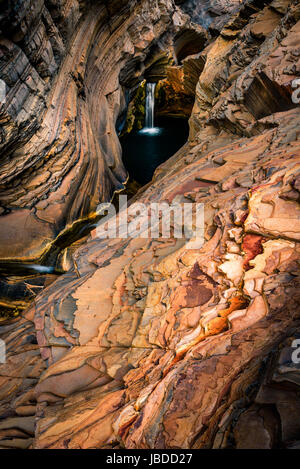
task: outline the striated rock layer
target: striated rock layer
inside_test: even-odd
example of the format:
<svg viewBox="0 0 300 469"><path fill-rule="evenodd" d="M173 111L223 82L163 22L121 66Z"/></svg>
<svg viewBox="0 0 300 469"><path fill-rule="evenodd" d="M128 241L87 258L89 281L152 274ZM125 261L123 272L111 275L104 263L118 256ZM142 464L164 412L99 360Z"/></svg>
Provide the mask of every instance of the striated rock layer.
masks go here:
<svg viewBox="0 0 300 469"><path fill-rule="evenodd" d="M24 2L11 3L0 19L0 25L4 38L0 41L1 78L6 84L7 94L6 101L1 107L1 134L0 203L2 229L0 235L0 259L39 259L48 248L51 242L66 226L70 226L77 219L86 217L93 213L100 202L110 200L114 191L120 189L127 176L121 160L121 149L115 128L116 121L126 106L124 92L119 79L122 70L122 83L132 77L133 70L125 65L133 62L140 76L151 47L158 41L163 45L171 33L189 21L175 6L171 0L161 0L157 2L130 0L118 2L82 2L81 9L77 1L45 2L41 0L31 8Z"/></svg>
<svg viewBox="0 0 300 469"><path fill-rule="evenodd" d="M215 39L195 59L202 62L190 124L190 141L173 157L157 169L153 181L140 191L134 199L147 204L153 202L204 203L204 243L201 248L189 249L185 240L139 238L100 240L97 229L73 255L73 267L42 293L18 322L0 328L0 335L9 345L6 364L0 366L0 391L3 400L0 405L0 447L62 448L297 448L300 444L299 364L294 360L295 343L300 331L299 265L300 211L300 162L299 105L292 101L292 83L300 74L300 2L276 0L265 6L253 1L240 2L238 8L228 10L229 19Z"/></svg>

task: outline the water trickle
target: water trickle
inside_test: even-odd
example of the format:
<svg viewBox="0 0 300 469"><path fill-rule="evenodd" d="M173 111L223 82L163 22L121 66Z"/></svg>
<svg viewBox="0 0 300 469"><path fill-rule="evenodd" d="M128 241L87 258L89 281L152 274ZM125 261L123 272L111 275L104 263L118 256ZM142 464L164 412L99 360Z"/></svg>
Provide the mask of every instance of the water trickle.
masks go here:
<svg viewBox="0 0 300 469"><path fill-rule="evenodd" d="M145 128L154 128L154 118L155 98L155 93L156 83L147 83L146 90L146 98L145 119Z"/></svg>

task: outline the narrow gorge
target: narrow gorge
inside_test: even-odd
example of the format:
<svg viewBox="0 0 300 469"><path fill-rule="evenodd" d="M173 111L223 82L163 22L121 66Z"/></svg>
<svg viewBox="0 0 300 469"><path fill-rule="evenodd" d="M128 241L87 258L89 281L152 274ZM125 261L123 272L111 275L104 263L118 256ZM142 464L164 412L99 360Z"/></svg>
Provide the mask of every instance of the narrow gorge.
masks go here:
<svg viewBox="0 0 300 469"><path fill-rule="evenodd" d="M300 215L300 0L0 0L0 445L0 449L149 449L153 450L248 449L300 449L300 287L299 267ZM145 207L171 207L191 209L191 219L175 215L169 218L170 235L165 236L166 222L163 211L157 211L158 223L149 235L147 212L139 226L133 217ZM196 235L196 207L201 207L201 244ZM114 237L101 236L108 226L121 227ZM128 224L141 232L139 236L129 236ZM121 206L126 195L129 209ZM147 236L140 225L147 224Z"/></svg>

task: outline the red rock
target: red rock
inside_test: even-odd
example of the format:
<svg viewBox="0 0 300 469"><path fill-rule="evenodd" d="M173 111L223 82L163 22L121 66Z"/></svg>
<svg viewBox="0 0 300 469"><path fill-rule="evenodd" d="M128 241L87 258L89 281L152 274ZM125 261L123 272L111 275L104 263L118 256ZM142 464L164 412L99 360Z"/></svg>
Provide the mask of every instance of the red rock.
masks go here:
<svg viewBox="0 0 300 469"><path fill-rule="evenodd" d="M242 248L245 254L244 262L244 266L247 271L250 268L249 261L253 259L259 254L263 252L262 242L264 237L257 235L246 234L243 239Z"/></svg>

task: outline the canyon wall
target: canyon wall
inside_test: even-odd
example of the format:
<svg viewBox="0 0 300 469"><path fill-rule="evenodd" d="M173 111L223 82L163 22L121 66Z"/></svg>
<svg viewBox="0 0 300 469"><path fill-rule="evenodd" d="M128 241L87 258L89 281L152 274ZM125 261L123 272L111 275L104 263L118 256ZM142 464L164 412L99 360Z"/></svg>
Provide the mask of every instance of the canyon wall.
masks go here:
<svg viewBox="0 0 300 469"><path fill-rule="evenodd" d="M1 78L6 84L7 91L6 102L1 105L1 130L0 207L1 213L0 260L41 259L57 235L77 220L95 213L98 203L110 200L114 192L122 187L127 175L121 160L121 149L115 128L116 121L126 106L122 83L141 79L150 48L160 41L162 48L172 33L189 21L175 6L171 0L157 2L132 0L128 1L91 2L63 1L11 2L1 17L0 28L4 36L1 40Z"/></svg>
<svg viewBox="0 0 300 469"><path fill-rule="evenodd" d="M71 269L41 293L22 317L0 328L0 336L7 344L7 363L0 366L0 447L71 448L300 448L299 366L292 359L294 339L299 339L300 318L299 277L299 230L300 158L299 105L292 100L293 82L300 74L300 6L298 1L280 0L265 3L247 0L240 2L222 2L227 24L213 28L213 36L198 54L184 59L200 63L195 92L196 96L190 122L190 139L178 153L156 170L153 180L135 196L135 200L147 204L153 202L204 203L204 245L196 249L189 249L185 240L156 238L100 239L97 229L74 254ZM107 129L105 159L98 149L97 165L101 163L106 179L96 188L114 187L112 180L122 181L122 165L107 159L109 154L120 155L112 117L118 115L121 98L117 75L133 80L134 61L130 60L124 70L124 50L133 57L144 52L153 36L143 25L149 26L149 3L145 1L132 5L127 20L116 14L113 28L94 41L91 24L99 20L93 10L81 20L76 51L85 64L84 43L89 50L88 74L78 74L75 85L67 72L75 55L68 57L61 68L62 78L70 80L66 88L57 82L57 92L74 93L84 75L81 107L89 104L93 117L90 141L95 141L94 130L103 135ZM157 37L182 18L172 3L160 1L154 26ZM61 107L68 115L58 120L65 132L73 130L79 139L85 130L72 127L92 121L78 119L70 100L70 105ZM81 186L90 194L94 178L102 172L83 173L88 181ZM70 138L62 132L67 146L60 146L60 155L69 162ZM22 147L23 162L31 144L31 140ZM118 67L110 62L110 53L119 58ZM43 146L48 139L43 136L34 141ZM45 153L34 152L48 165ZM133 32L135 39L127 42L126 35ZM110 104L116 113L106 112ZM61 220L55 211L55 223ZM99 94L100 81L104 91Z"/></svg>

